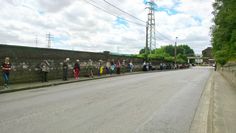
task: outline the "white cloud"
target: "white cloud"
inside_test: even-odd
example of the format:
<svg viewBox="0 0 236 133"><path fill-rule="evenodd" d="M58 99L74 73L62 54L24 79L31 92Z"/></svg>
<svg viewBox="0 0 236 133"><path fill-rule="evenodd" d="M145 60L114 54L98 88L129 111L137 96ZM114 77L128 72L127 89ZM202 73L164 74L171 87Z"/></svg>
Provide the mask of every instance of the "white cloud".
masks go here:
<svg viewBox="0 0 236 133"><path fill-rule="evenodd" d="M58 12L62 10L68 6L72 4L74 4L72 3L76 1L74 0L60 0L56 2L51 0L38 0L39 7L42 8L40 9L46 12L54 12L52 13Z"/></svg>
<svg viewBox="0 0 236 133"><path fill-rule="evenodd" d="M4 43L20 45L35 46L35 42L36 36L38 41L38 47L46 47L47 45L46 34L50 32L54 36L54 40L52 44L53 48L68 49L92 51L99 52L107 50L112 52L131 53L138 53L139 50L145 46L145 27L128 22L128 26L115 26L116 16L112 16L96 8L88 3L84 0L62 0L58 1L38 0L0 0L0 37L1 43ZM156 13L157 30L170 39L167 40L157 33L157 37L162 38L157 40L158 45L166 45L170 43L175 43L168 40L175 40L176 35L179 37L179 42L189 44L198 53L207 46L210 45L210 33L209 28L212 24L211 20L212 18L211 12L213 10L211 6L213 0L156 0L158 7L167 8L171 11L176 11L176 14L170 15L164 11L160 11ZM146 22L147 14L143 0L126 1L128 0L106 0L142 20ZM145 24L143 22L136 20L125 14L120 12L107 4L102 0L92 0L98 3L90 2L106 10L109 10L109 13L114 14L119 13L119 16L134 22Z"/></svg>

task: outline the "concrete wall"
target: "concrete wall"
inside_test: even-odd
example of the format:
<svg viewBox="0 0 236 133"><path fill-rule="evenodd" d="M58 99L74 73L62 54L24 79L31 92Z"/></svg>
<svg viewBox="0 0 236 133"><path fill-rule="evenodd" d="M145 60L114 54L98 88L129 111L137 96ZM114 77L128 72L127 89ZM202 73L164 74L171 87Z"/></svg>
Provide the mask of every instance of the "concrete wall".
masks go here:
<svg viewBox="0 0 236 133"><path fill-rule="evenodd" d="M39 67L41 62L44 60L48 60L50 67L50 71L48 75L48 79L51 80L58 79L62 79L62 63L66 58L70 58L69 65L69 78L73 76L73 66L77 59L81 60L80 61L81 67L81 72L80 76L88 76L85 66L89 59L92 59L95 68L99 60L103 60L105 66L106 61L111 60L115 60L116 63L117 59L121 61L125 59L127 64L131 59L135 67L135 71L141 71L142 69L143 59L125 56L116 55L112 55L106 52L104 53L85 52L81 51L60 50L58 49L39 48L19 46L6 45L0 44L0 63L4 62L4 57L10 57L10 61L12 65L12 70L10 74L10 84L34 82L41 81L41 71ZM167 62L159 60L155 60L151 63L156 69L160 69L160 62L174 66L173 65L173 62ZM121 69L123 72L128 71L127 67ZM0 77L0 86L3 82L3 79ZM94 72L95 76L97 73L96 68Z"/></svg>
<svg viewBox="0 0 236 133"><path fill-rule="evenodd" d="M143 60L141 59L136 58L132 58L125 56L118 56L107 54L102 53L84 52L78 51L60 50L56 49L38 48L27 47L17 46L4 45L0 45L0 62L3 62L6 56L10 57L13 69L10 74L10 80L12 84L17 83L19 83L41 81L41 72L39 66L42 61L46 59L47 59L50 64L50 73L48 74L49 80L56 79L61 79L62 77L62 63L65 58L70 58L69 67L70 68L69 73L69 77L73 77L72 69L76 59L80 59L82 71L81 72L81 76L86 76L86 69L84 68L88 60L91 59L94 61L94 65L96 65L98 60L101 60L106 61L109 59L114 59L115 61L119 59L122 60L132 60L138 71L139 69L140 71ZM0 78L0 82L3 83L2 78ZM158 65L158 62L154 63Z"/></svg>
<svg viewBox="0 0 236 133"><path fill-rule="evenodd" d="M220 68L220 70L219 70L224 77L235 87L236 87L236 62L231 62L233 63L229 63L225 65L225 66Z"/></svg>

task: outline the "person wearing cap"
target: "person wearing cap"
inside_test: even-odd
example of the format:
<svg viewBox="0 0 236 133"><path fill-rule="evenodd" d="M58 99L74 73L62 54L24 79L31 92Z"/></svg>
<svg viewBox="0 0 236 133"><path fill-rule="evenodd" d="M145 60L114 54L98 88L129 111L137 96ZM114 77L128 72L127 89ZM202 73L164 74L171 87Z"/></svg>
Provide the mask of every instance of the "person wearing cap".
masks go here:
<svg viewBox="0 0 236 133"><path fill-rule="evenodd" d="M75 64L74 65L74 70L73 68L74 75L74 77L77 81L79 79L80 69L80 65L79 61L80 63L79 59L77 59Z"/></svg>
<svg viewBox="0 0 236 133"><path fill-rule="evenodd" d="M3 62L1 66L3 75L4 85L4 89L7 88L8 88L9 82L9 77L11 69L11 67L10 58L8 57L6 57L4 62Z"/></svg>

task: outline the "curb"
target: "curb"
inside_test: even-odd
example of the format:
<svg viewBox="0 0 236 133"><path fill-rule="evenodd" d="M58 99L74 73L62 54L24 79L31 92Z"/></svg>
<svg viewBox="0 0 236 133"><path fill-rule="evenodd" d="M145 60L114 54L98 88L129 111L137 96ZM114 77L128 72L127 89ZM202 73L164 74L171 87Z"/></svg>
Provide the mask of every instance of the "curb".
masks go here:
<svg viewBox="0 0 236 133"><path fill-rule="evenodd" d="M134 72L132 73L126 73L119 75L113 75L105 76L90 78L82 79L78 80L64 81L63 81L56 83L43 84L35 86L30 86L14 89L12 89L0 90L0 94L15 92L34 89L45 87L55 86L65 84L80 82L93 80L97 80L102 79L116 77L130 75L139 74L146 73L144 72ZM154 71L157 72L159 71ZM153 70L152 72L154 72Z"/></svg>
<svg viewBox="0 0 236 133"><path fill-rule="evenodd" d="M213 95L212 97L213 90L214 76L214 72L212 72L205 86L200 98L199 103L196 110L190 129L190 133L212 133L212 128L211 130L212 124L211 126L212 111L212 107L211 109L213 102L212 104Z"/></svg>
<svg viewBox="0 0 236 133"><path fill-rule="evenodd" d="M145 71L141 71L129 73L123 73L119 75L115 74L116 75L103 76L91 78L89 78L77 80L63 81L56 83L43 84L35 86L30 86L14 89L12 89L0 90L0 94L15 92L34 89L45 87L55 86L65 84L80 82L93 80L97 80L102 79L115 77L124 76L130 75L141 74L150 73L161 72L176 71L183 70L187 70L185 69L174 69L172 70L165 70L159 71L161 70Z"/></svg>

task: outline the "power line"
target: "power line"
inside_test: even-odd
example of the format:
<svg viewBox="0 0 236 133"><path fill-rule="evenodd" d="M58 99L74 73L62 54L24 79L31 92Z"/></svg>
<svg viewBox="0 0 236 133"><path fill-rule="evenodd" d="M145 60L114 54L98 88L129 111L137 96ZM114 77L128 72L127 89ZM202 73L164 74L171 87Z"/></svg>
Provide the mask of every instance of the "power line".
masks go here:
<svg viewBox="0 0 236 133"><path fill-rule="evenodd" d="M126 19L124 20L128 20L136 23L137 24L138 22L139 26L141 24L143 24L144 27L145 23L143 20L143 23L141 19L141 21L136 19L138 18L137 17L134 19L135 16L128 13L127 15L127 11L125 14L124 12L126 11L124 11L121 9L117 7L113 4L109 3L111 4L106 3L107 1L105 2L104 0L100 0L100 2L98 2L94 0L90 0L90 4L92 2L104 10L109 11L107 12L111 13L117 17L121 17L120 16L124 18Z"/></svg>
<svg viewBox="0 0 236 133"><path fill-rule="evenodd" d="M85 0L87 3L91 5L104 12L113 16L118 17L120 17L116 15L111 13L104 9L100 7L95 5L95 4L92 3L87 0ZM142 26L146 26L145 25L135 22L128 20L124 18L123 19L131 23Z"/></svg>
<svg viewBox="0 0 236 133"><path fill-rule="evenodd" d="M91 2L94 3L94 5L95 5L103 9L104 10L108 11L109 13L115 14L115 15L119 15L120 14L113 10L110 10L115 8L110 8L110 6L107 6L107 4L104 3L104 1L103 0L100 0L100 2L98 2L94 0L89 0L91 4ZM104 5L104 4L106 4Z"/></svg>
<svg viewBox="0 0 236 133"><path fill-rule="evenodd" d="M85 1L89 4L102 11L106 13L115 17L119 17L124 15L121 15L121 14L114 11L114 10L112 11L111 9L109 10L108 11L109 7L105 5L101 5L101 2L99 3L93 0L87 1L89 0L83 0ZM146 23L146 22L142 20L127 12L123 10L111 3L106 0L103 0L105 3L121 12L129 16L130 17L135 18L133 19L140 21L138 22L137 22L131 21L126 18L122 18L126 21L140 26L146 27L146 25L145 25ZM161 36L156 36L155 34L155 37L159 39L168 41L172 43L175 42L164 35L160 32L156 30L155 31ZM144 23L145 23L145 24L140 24L139 22ZM96 4L96 5L94 4L95 2Z"/></svg>
<svg viewBox="0 0 236 133"><path fill-rule="evenodd" d="M156 30L157 34L158 32L159 34L160 35L167 40L171 42L175 42L164 35L160 32Z"/></svg>
<svg viewBox="0 0 236 133"><path fill-rule="evenodd" d="M132 18L136 18L134 19L141 21L139 22L145 23L145 24L140 24L129 20L125 18L123 19L125 20L132 23L137 24L141 26L142 26L146 27L146 22L142 20L127 12L123 10L111 3L106 0L102 0L111 6L112 7L119 10L120 11L132 17ZM97 4L98 5L96 5L92 3L87 0L84 1L86 1L90 4L99 9L113 16L118 17L120 17L116 15L113 13L112 15L111 11L107 11L108 8L106 8L107 6L106 7L102 6L106 9L104 9L103 8L96 6L99 5L101 6L101 3L99 3L93 0L89 0L92 1ZM174 41L170 39L164 35L160 32L156 30L156 32L160 34L162 37L163 38L171 42L172 42Z"/></svg>
<svg viewBox="0 0 236 133"><path fill-rule="evenodd" d="M102 0L111 6L126 14L132 17L137 20L142 21L140 22L146 23L146 22L142 20L127 12L121 9L116 6L105 0Z"/></svg>
<svg viewBox="0 0 236 133"><path fill-rule="evenodd" d="M107 10L109 10L109 12L112 12L116 14L117 15L124 17L126 17L126 20L128 16L128 18L133 20L133 19L144 24L147 22L144 22L144 21L129 13L114 5L119 5L116 3L117 4L112 4L112 3L107 1L107 0L106 1L102 0L99 1L101 2L98 2L94 0L89 0L92 1L95 3L97 4L95 5L100 5L102 7Z"/></svg>

